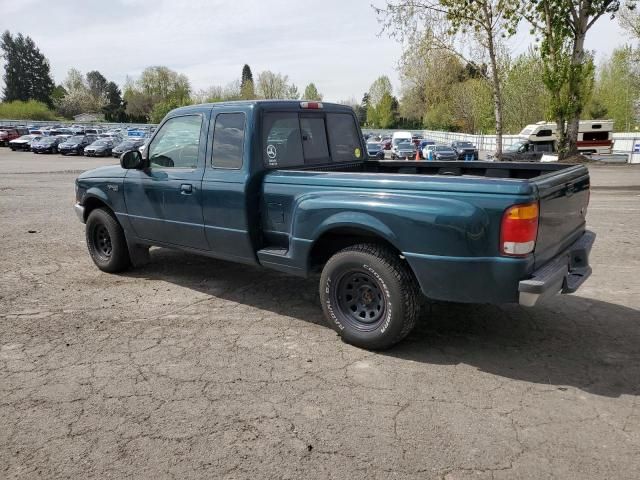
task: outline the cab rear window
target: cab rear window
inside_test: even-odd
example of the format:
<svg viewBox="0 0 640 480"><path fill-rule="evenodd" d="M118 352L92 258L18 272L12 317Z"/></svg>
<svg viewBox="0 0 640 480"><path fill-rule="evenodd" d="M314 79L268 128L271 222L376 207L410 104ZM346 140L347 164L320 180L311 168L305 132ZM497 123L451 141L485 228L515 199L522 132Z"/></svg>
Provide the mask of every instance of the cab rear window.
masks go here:
<svg viewBox="0 0 640 480"><path fill-rule="evenodd" d="M296 113L274 112L264 115L262 134L263 162L267 167L279 168L350 161L362 159L362 153L357 126L352 116L348 114L332 113Z"/></svg>

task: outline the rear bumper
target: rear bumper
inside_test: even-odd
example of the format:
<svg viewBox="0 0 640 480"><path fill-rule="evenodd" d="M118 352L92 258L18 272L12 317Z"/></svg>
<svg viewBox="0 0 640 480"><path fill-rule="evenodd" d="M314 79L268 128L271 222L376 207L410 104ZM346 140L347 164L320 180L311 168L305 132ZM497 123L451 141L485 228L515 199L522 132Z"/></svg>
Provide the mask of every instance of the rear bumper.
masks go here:
<svg viewBox="0 0 640 480"><path fill-rule="evenodd" d="M524 306L533 306L542 299L560 293L574 293L591 274L592 270L589 264L589 256L596 234L590 231L586 231L581 237L564 252L533 273L530 279L520 281L518 286L519 296L519 303Z"/></svg>
<svg viewBox="0 0 640 480"><path fill-rule="evenodd" d="M560 293L571 293L577 290L591 273L588 257L596 234L588 231L561 254L556 256L542 268L534 271L534 257L530 256L522 258L506 257L450 257L402 252L419 282L421 290L426 297L435 300L468 303L488 303L492 304L511 303L519 303L525 306L533 306L543 298Z"/></svg>

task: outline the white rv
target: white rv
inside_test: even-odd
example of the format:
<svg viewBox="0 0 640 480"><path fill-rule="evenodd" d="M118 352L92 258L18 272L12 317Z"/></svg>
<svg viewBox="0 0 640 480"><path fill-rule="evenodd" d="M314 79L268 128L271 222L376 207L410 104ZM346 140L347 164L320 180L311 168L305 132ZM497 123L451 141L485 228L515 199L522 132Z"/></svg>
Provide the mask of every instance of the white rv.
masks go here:
<svg viewBox="0 0 640 480"><path fill-rule="evenodd" d="M613 120L585 120L579 122L579 130L577 142L578 150L583 153L610 154L613 146ZM524 141L552 146L548 143L555 143L557 127L555 123L540 122L527 126L518 134ZM540 151L549 151L546 147ZM556 151L555 144L551 151Z"/></svg>

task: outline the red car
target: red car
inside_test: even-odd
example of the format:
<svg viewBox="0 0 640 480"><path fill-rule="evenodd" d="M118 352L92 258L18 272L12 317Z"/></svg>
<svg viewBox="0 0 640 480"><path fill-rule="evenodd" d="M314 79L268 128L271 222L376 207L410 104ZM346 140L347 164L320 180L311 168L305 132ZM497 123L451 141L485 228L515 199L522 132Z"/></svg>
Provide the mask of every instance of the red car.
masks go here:
<svg viewBox="0 0 640 480"><path fill-rule="evenodd" d="M20 127L0 127L0 145L4 146L8 146L9 142L20 137L20 136L28 134L30 132L26 128Z"/></svg>
<svg viewBox="0 0 640 480"><path fill-rule="evenodd" d="M392 142L390 138L386 138L382 140L381 141L382 149L385 150L390 150L392 145Z"/></svg>

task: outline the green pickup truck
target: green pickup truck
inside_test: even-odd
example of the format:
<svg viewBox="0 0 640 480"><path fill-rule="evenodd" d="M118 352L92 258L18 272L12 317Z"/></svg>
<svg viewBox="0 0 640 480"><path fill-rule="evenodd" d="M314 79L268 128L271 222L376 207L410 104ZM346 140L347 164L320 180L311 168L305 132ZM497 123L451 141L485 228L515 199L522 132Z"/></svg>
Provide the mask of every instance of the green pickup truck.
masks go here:
<svg viewBox="0 0 640 480"><path fill-rule="evenodd" d="M86 239L90 255L99 269L113 273L149 262L149 246L161 246L305 276L320 272L320 301L329 324L348 342L369 349L385 349L402 340L411 330L417 318L421 297L457 302L495 303L516 302L530 307L545 296L575 291L591 272L588 257L595 235L584 228L589 195L589 172L584 166L527 163L388 161L369 158L353 109L341 105L301 101L247 101L188 106L171 111L158 127L144 152L128 151L121 156L120 165L99 168L81 174L76 181L76 213L86 225Z"/></svg>

